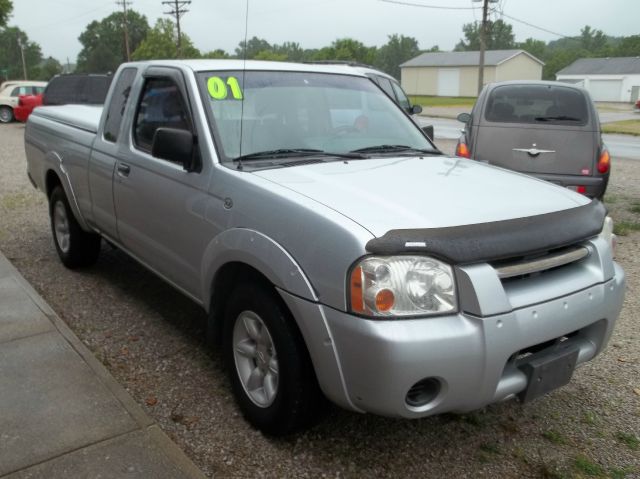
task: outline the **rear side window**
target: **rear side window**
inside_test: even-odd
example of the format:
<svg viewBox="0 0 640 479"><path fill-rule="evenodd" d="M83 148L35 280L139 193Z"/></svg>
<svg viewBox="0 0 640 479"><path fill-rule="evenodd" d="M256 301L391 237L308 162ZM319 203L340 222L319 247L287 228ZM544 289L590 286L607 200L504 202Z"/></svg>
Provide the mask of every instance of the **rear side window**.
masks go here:
<svg viewBox="0 0 640 479"><path fill-rule="evenodd" d="M45 90L43 97L43 105L84 104L99 105L104 103L112 78L110 75L61 75L51 80Z"/></svg>
<svg viewBox="0 0 640 479"><path fill-rule="evenodd" d="M134 140L137 147L150 153L155 132L159 127L164 127L187 130L191 131L188 112L186 104L178 87L172 80L163 78L153 78L146 81L137 110L134 127Z"/></svg>
<svg viewBox="0 0 640 479"><path fill-rule="evenodd" d="M115 86L108 111L104 129L104 139L111 142L116 142L117 140L120 127L127 103L131 88L137 72L137 68L125 68L121 73Z"/></svg>
<svg viewBox="0 0 640 479"><path fill-rule="evenodd" d="M495 88L490 94L485 112L486 121L497 122L541 124L585 125L588 120L588 110L586 98L582 92L566 87L551 85L506 85Z"/></svg>

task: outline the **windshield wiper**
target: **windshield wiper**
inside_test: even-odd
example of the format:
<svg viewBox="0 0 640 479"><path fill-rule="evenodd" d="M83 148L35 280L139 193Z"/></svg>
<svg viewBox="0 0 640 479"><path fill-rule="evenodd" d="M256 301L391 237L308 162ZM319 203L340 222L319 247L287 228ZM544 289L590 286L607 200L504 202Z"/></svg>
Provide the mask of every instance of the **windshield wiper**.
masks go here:
<svg viewBox="0 0 640 479"><path fill-rule="evenodd" d="M581 121L581 119L575 117L563 115L558 115L560 116L545 116L535 117L536 122L537 121Z"/></svg>
<svg viewBox="0 0 640 479"><path fill-rule="evenodd" d="M346 153L329 152L317 149L307 149L303 148L293 149L279 149L256 152L240 156L233 159L235 161L241 161L267 159L273 159L282 158L315 156L344 158L353 159L359 159L366 158L364 155L352 152Z"/></svg>
<svg viewBox="0 0 640 479"><path fill-rule="evenodd" d="M441 154L438 150L424 149L416 148L405 145L400 145L382 144L384 145L371 146L358 149L351 151L351 153L380 153L401 152L403 151L437 155Z"/></svg>

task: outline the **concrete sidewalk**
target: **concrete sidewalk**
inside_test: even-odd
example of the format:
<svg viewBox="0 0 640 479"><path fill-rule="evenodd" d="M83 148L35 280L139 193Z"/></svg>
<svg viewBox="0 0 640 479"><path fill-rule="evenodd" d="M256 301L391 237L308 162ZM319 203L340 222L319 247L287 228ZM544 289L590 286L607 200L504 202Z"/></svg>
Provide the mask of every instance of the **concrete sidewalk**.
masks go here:
<svg viewBox="0 0 640 479"><path fill-rule="evenodd" d="M0 478L203 478L202 473L135 402L0 252Z"/></svg>

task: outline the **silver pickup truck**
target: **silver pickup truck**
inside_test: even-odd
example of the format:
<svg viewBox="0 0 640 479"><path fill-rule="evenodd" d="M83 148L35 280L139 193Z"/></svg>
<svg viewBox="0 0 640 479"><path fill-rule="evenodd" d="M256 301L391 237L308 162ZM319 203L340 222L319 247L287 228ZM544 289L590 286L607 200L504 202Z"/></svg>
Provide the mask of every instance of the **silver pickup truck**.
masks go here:
<svg viewBox="0 0 640 479"><path fill-rule="evenodd" d="M270 434L285 434L310 424L325 396L346 409L412 419L448 411L464 412L513 397L527 402L569 382L575 367L595 357L605 346L622 306L625 274L613 260L614 235L603 205L561 187L481 163L444 156L406 114L373 81L347 67L225 60L161 61L123 64L116 74L104 108L75 105L38 108L30 117L25 134L29 178L48 197L55 249L68 268L86 267L97 260L102 239L123 250L208 311L208 335L222 349L238 404L250 423Z"/></svg>

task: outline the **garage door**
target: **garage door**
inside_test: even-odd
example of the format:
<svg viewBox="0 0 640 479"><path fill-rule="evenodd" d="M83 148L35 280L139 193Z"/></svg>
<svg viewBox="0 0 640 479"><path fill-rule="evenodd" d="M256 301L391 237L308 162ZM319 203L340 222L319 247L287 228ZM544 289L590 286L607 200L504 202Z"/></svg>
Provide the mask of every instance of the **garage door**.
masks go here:
<svg viewBox="0 0 640 479"><path fill-rule="evenodd" d="M459 85L460 69L438 69L438 96L459 96Z"/></svg>
<svg viewBox="0 0 640 479"><path fill-rule="evenodd" d="M590 80L588 89L594 101L621 101L622 80Z"/></svg>

